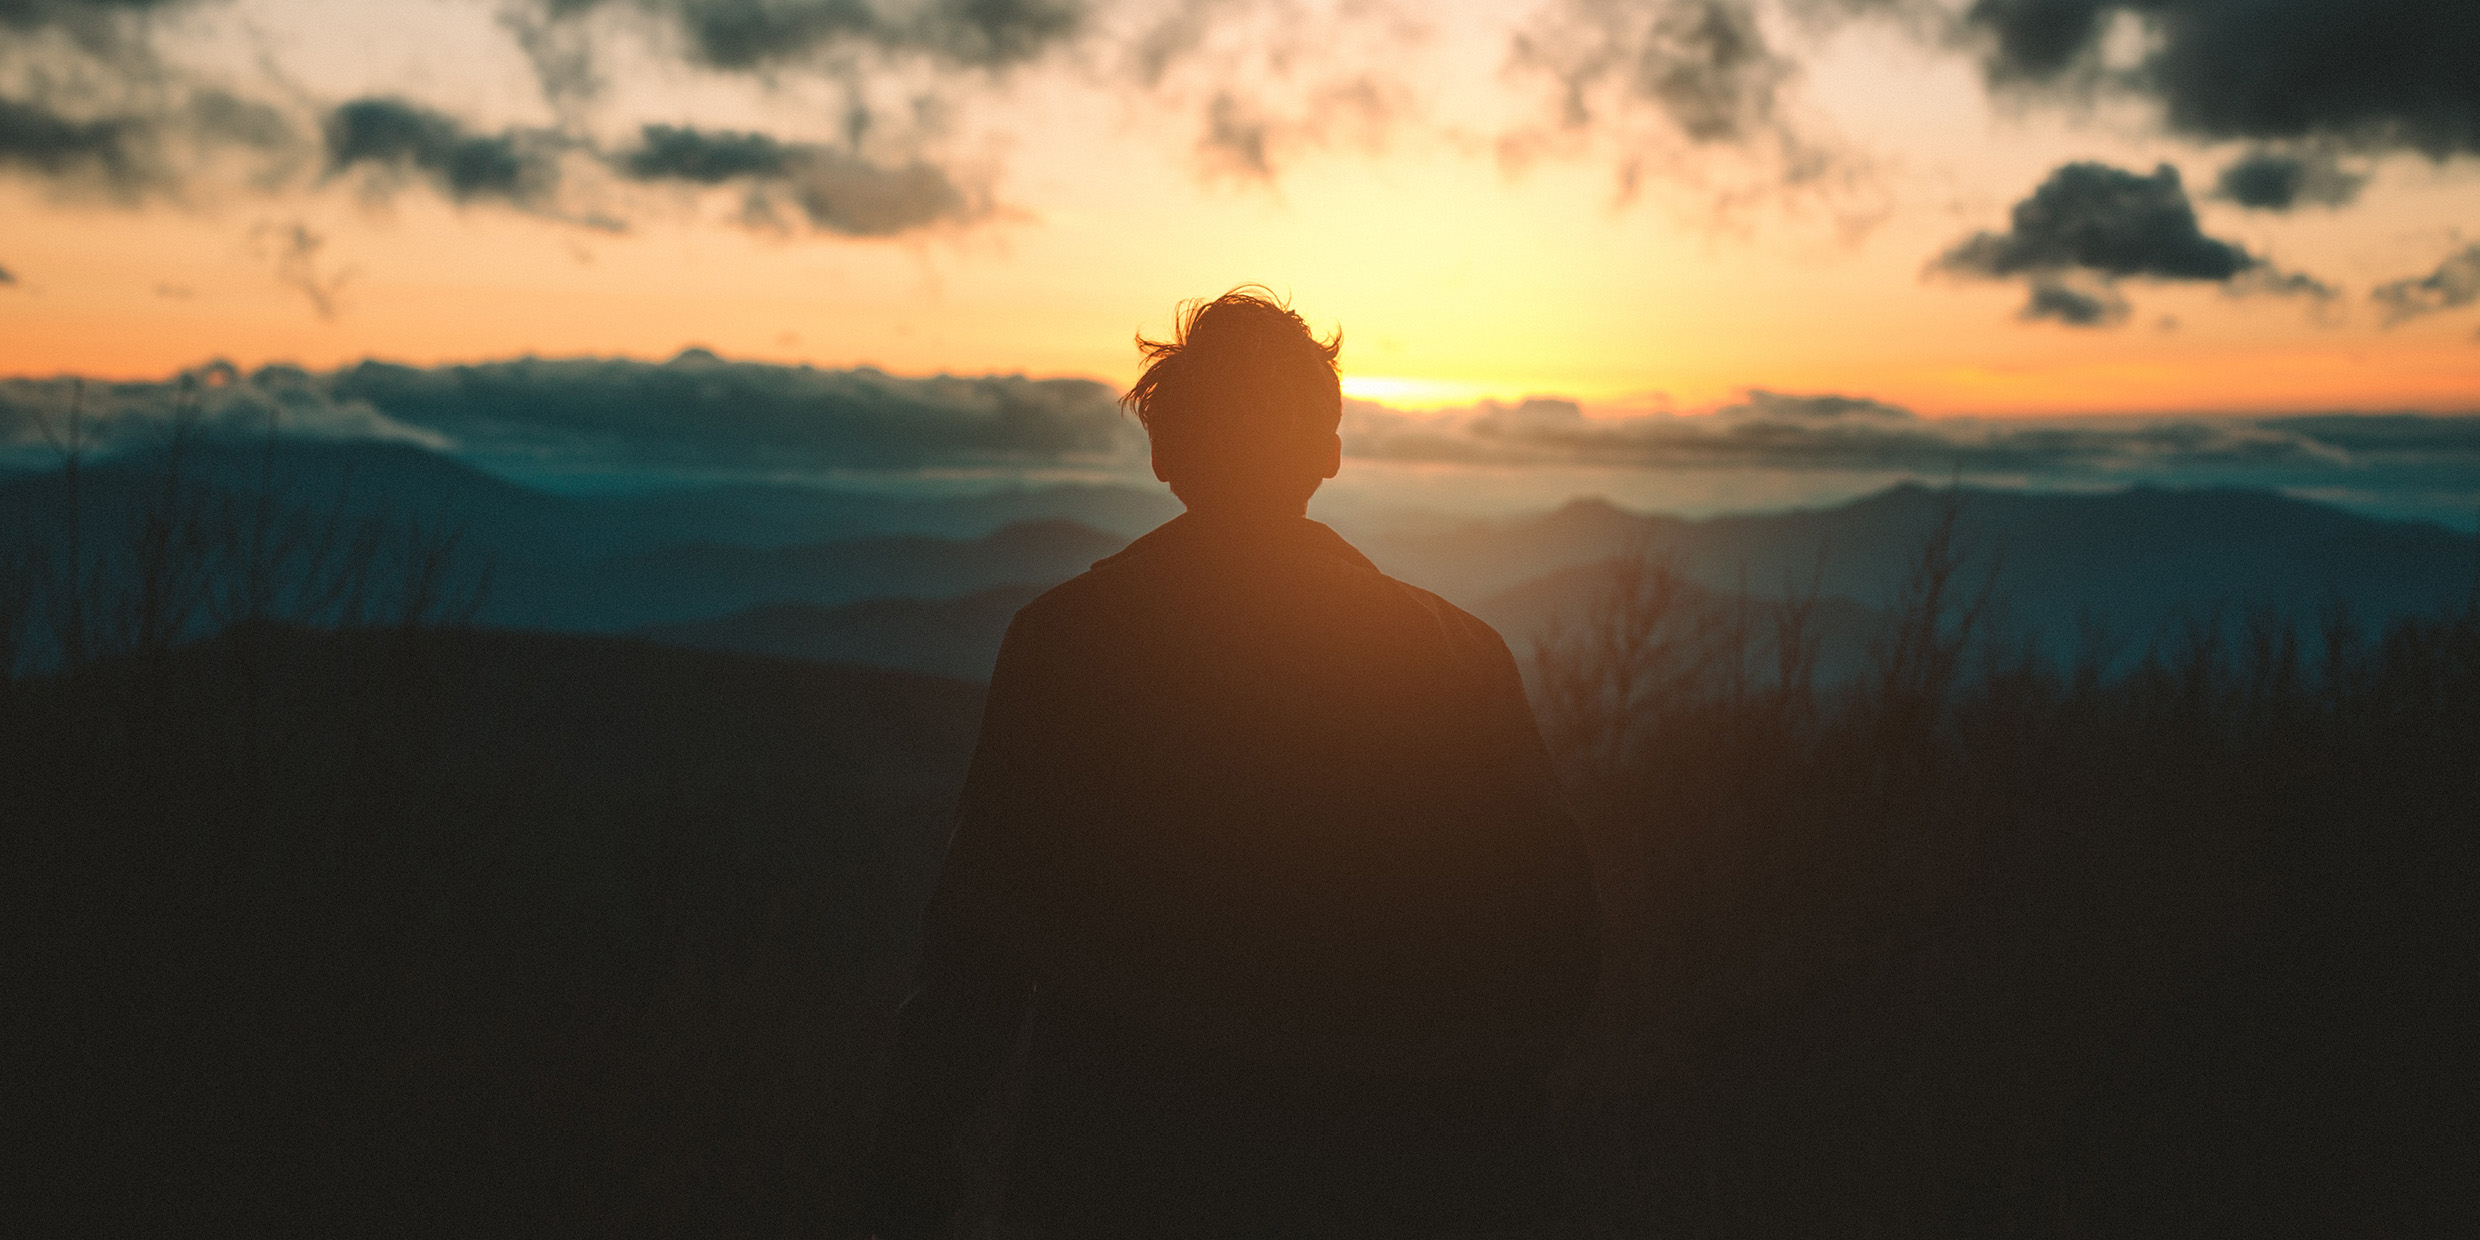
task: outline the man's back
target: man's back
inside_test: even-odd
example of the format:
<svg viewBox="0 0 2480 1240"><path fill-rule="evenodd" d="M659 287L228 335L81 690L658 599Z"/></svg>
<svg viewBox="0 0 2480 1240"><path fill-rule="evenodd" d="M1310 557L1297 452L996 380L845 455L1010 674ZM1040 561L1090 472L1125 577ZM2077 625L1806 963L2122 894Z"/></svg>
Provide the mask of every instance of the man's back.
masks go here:
<svg viewBox="0 0 2480 1240"><path fill-rule="evenodd" d="M1487 626L1429 594L1385 577L1327 528L1301 518L1214 519L1183 516L1026 607L1009 632L928 933L935 971L985 996L968 1004L985 1024L1036 1013L1007 1198L1018 1221L1062 1234L1374 1235L1426 1213L1441 1223L1482 1223L1477 1214L1538 1208L1551 1165L1538 1113L1540 1077L1589 996L1596 966L1595 921L1584 852L1558 797L1507 648ZM976 1070L914 1059L907 1075Z"/></svg>
<svg viewBox="0 0 2480 1240"><path fill-rule="evenodd" d="M1004 641L945 868L925 924L924 966L897 1042L869 1214L884 1240L940 1235L957 1199L956 1132L1022 1036L1027 1051L1004 1202L1017 1232L1066 1240L1313 1237L1358 1240L1511 1230L1549 1210L1556 1165L1541 1107L1546 1070L1577 1024L1598 972L1597 920L1585 854L1561 802L1511 655L1490 628L1426 592L1390 579L1304 511L1311 495L1341 468L1339 334L1321 341L1281 302L1243 288L1185 309L1172 339L1137 343L1151 361L1124 400L1147 430L1153 470L1189 512L1022 609Z"/></svg>

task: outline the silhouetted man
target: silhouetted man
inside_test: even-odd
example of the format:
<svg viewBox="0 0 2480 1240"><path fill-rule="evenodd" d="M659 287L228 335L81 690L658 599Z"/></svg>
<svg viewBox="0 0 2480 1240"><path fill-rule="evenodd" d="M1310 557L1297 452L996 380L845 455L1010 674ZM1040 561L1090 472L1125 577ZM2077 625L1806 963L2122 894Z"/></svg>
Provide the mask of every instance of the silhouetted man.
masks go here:
<svg viewBox="0 0 2480 1240"><path fill-rule="evenodd" d="M1509 650L1491 628L1432 594L1389 578L1304 509L1340 461L1337 348L1276 302L1238 291L1188 311L1171 342L1138 342L1151 363L1127 398L1150 436L1154 469L1188 511L1023 608L1005 636L954 836L925 926L925 960L896 1045L892 1098L880 1134L868 1217L884 1240L943 1235L960 1193L958 1130L1025 1038L1002 1212L1013 1234L1045 1240L1251 1240L1525 1234L1557 1207L1559 1172L1543 1113L1544 1078L1588 1002L1598 965L1597 917L1581 840L1561 801Z"/></svg>

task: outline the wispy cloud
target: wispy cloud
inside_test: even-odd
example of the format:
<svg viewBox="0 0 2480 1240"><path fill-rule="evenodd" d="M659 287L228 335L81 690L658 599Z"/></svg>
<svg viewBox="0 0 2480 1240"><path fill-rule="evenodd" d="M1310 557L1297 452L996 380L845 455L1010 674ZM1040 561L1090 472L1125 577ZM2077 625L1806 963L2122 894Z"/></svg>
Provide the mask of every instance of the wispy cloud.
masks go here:
<svg viewBox="0 0 2480 1240"><path fill-rule="evenodd" d="M353 268L333 269L319 258L327 239L301 221L261 224L252 239L271 260L278 282L306 298L320 319L333 320L338 312L344 287L358 274Z"/></svg>
<svg viewBox="0 0 2480 1240"><path fill-rule="evenodd" d="M2372 298L2382 307L2386 322L2390 324L2429 314L2459 308L2480 301L2480 243L2445 258L2433 272L2383 283L2373 290Z"/></svg>

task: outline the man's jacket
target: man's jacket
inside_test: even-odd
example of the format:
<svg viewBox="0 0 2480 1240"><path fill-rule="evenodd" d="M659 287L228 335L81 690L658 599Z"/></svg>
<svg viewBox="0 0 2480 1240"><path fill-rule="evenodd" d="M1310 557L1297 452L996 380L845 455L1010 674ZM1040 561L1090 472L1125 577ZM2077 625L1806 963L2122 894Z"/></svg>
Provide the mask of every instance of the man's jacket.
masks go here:
<svg viewBox="0 0 2480 1240"><path fill-rule="evenodd" d="M907 1007L876 1158L872 1222L887 1239L937 1234L956 1199L955 1134L1021 1036L1030 1038L1005 1190L1008 1213L1029 1228L1067 1234L1376 1235L1425 1211L1433 1228L1536 1207L1552 1172L1539 1104L1542 1078L1589 1001L1598 967L1597 921L1585 849L1561 800L1508 647L1488 626L1432 594L1387 577L1327 527L1301 518L1212 520L1179 517L1023 608L1005 636L945 868L927 918L921 988Z"/></svg>

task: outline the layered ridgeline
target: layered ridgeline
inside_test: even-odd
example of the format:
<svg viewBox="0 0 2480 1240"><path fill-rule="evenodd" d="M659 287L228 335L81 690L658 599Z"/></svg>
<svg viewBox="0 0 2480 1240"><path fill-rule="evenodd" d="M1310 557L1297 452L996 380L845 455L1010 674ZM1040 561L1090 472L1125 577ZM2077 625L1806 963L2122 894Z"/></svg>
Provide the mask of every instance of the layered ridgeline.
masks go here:
<svg viewBox="0 0 2480 1240"><path fill-rule="evenodd" d="M190 521L195 539L232 543L252 521L297 539L373 522L450 547L459 572L489 579L471 619L490 626L576 632L639 632L662 641L982 678L1014 605L1107 555L1178 508L1162 493L1091 484L1007 488L970 495L889 494L786 484L684 486L619 494L560 494L523 485L410 443L199 438L173 459L157 448L86 464L74 482L57 470L0 477L0 522L47 563L65 562L73 484L82 550L104 572L135 543L145 511ZM2346 609L2363 624L2432 610L2468 595L2480 560L2472 537L2430 523L2389 521L2263 491L2134 489L2068 494L1965 489L1952 493L1905 485L1836 507L1688 520L1580 500L1544 515L1484 520L1393 513L1338 524L1385 569L1476 611L1524 651L1541 634L1581 626L1608 591L1613 560L1649 560L1674 570L1705 609L1814 597L1827 678L1859 668L1920 540L1953 504L1964 580L1992 594L1987 634L2012 647L2029 641L2061 660L2099 648L2118 660L2177 643L2196 626L2265 614L2307 629ZM191 637L213 627L213 610L200 608Z"/></svg>
<svg viewBox="0 0 2480 1240"><path fill-rule="evenodd" d="M137 455L0 481L1 722L12 851L0 888L23 945L5 963L27 1082L10 1114L39 1136L20 1210L40 1230L829 1235L851 1202L874 1086L1000 632L1022 601L1169 513L1161 497L1088 486L908 500L767 485L576 497L522 487L414 446L197 441L174 458ZM1948 493L1900 488L1832 509L1684 522L1584 501L1545 516L1483 522L1404 518L1344 526L1384 567L1474 607L1515 636L1565 629L1535 669L1540 715L1603 873L1609 985L1578 1064L1573 1149L1602 1235L2099 1234L2449 1234L2461 1214L2472 1075L2450 995L2468 972L2480 736L2480 632L2471 537L2254 492ZM2032 633L2088 655L2077 666L2019 657Z"/></svg>

